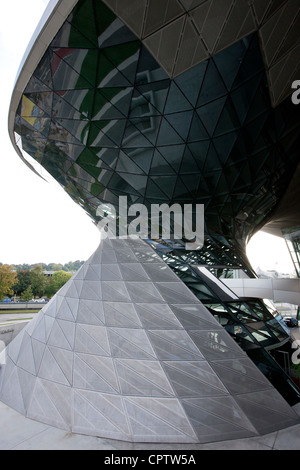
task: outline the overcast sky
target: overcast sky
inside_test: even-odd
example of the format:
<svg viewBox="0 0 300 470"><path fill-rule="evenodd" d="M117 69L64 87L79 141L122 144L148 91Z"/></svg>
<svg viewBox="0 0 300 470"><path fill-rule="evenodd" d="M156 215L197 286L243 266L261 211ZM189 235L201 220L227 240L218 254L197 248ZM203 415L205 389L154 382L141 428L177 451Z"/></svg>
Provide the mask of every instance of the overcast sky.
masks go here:
<svg viewBox="0 0 300 470"><path fill-rule="evenodd" d="M9 0L5 6L5 13L0 16L0 91L1 95L0 120L0 262L11 264L50 262L63 263L79 259L86 260L97 247L100 239L98 230L82 209L74 203L58 184L54 183L49 184L34 174L18 157L9 139L7 128L8 112L12 90L20 63L28 43L47 5L48 0ZM283 272L294 270L284 241L266 234L259 233L250 241L248 255L254 268L259 266L263 269L276 269Z"/></svg>

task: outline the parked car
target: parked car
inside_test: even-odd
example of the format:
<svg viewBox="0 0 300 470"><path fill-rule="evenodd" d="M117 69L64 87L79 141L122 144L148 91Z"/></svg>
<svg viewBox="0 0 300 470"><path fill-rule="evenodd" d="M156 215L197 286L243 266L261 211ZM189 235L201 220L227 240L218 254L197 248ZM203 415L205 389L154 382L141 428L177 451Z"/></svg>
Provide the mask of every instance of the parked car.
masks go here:
<svg viewBox="0 0 300 470"><path fill-rule="evenodd" d="M296 318L292 317L286 317L283 319L287 326L290 327L298 327L298 320Z"/></svg>

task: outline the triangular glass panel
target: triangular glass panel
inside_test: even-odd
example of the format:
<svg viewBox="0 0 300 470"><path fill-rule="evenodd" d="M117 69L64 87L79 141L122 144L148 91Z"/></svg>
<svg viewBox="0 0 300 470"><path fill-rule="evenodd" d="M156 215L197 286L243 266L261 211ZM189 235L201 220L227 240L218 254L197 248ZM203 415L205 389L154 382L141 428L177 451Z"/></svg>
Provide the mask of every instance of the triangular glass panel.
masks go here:
<svg viewBox="0 0 300 470"><path fill-rule="evenodd" d="M132 124L132 133L137 131L141 133L145 137L154 145L156 141L160 123L161 117L150 116L148 117L131 118L129 121L128 119L127 128L130 128ZM135 127L136 131L133 131Z"/></svg>
<svg viewBox="0 0 300 470"><path fill-rule="evenodd" d="M26 117L22 118L24 119L22 120L26 122L28 129L35 134L31 137L34 138L47 138L51 129L51 124L52 122L50 118L46 118ZM26 129L22 130L21 135L25 134L24 130ZM22 143L23 141L23 147L26 140L25 138L25 141L23 138ZM39 133L40 137L36 134ZM29 141L31 139L27 139Z"/></svg>
<svg viewBox="0 0 300 470"><path fill-rule="evenodd" d="M39 92L27 93L23 95L22 100L24 101L25 96L31 102L35 104L35 106L32 110L32 114L30 115L41 116L46 115L51 116L52 108L52 98L53 94L50 90L45 92ZM36 111L34 114L34 109L36 106Z"/></svg>
<svg viewBox="0 0 300 470"><path fill-rule="evenodd" d="M25 89L24 94L29 93L31 93L48 92L52 90L45 84L35 76L33 75L27 85Z"/></svg>
<svg viewBox="0 0 300 470"><path fill-rule="evenodd" d="M189 148L190 147L186 146L183 156L180 170L180 174L196 174L200 172L199 168L196 163L192 153Z"/></svg>
<svg viewBox="0 0 300 470"><path fill-rule="evenodd" d="M52 121L51 122L49 130L48 139L60 142L66 142L70 143L81 144L80 140L79 140L64 128L56 123Z"/></svg>
<svg viewBox="0 0 300 470"><path fill-rule="evenodd" d="M218 71L212 59L210 59L208 64L198 100L197 106L200 106L221 97L221 96L225 96L228 92L225 86L221 76Z"/></svg>
<svg viewBox="0 0 300 470"><path fill-rule="evenodd" d="M151 165L150 175L173 175L176 173L175 171L169 164L161 154L160 151L156 150L155 149Z"/></svg>
<svg viewBox="0 0 300 470"><path fill-rule="evenodd" d="M168 122L165 118L162 118L158 136L157 143L158 146L167 145L182 144L184 141L180 136Z"/></svg>
<svg viewBox="0 0 300 470"><path fill-rule="evenodd" d="M129 113L129 117L132 118L141 118L145 117L158 115L160 114L158 111L152 104L153 98L152 100L150 95L146 96L142 95L135 89L133 94Z"/></svg>
<svg viewBox="0 0 300 470"><path fill-rule="evenodd" d="M170 197L165 194L153 181L150 177L147 186L145 195L146 197L150 202L159 200L164 201L169 201Z"/></svg>
<svg viewBox="0 0 300 470"><path fill-rule="evenodd" d="M185 144L178 144L180 145L162 146L157 149L160 153L169 164L176 173L178 172L181 167L182 158L184 153L185 148Z"/></svg>
<svg viewBox="0 0 300 470"><path fill-rule="evenodd" d="M90 124L90 128L89 137L87 143L88 146L97 147L101 146L109 148L112 148L117 147L117 144L112 140L104 133L105 131L105 123L108 127L110 125L110 121L101 121L97 122L91 122ZM103 131L101 131L101 130L101 125L103 129Z"/></svg>
<svg viewBox="0 0 300 470"><path fill-rule="evenodd" d="M90 149L87 147L85 147L83 151L78 158L76 162L79 165L83 164L88 165L96 166L99 162L99 159L95 152Z"/></svg>
<svg viewBox="0 0 300 470"><path fill-rule="evenodd" d="M95 147L95 152L96 156L107 165L112 169L115 169L119 153L119 149L107 148L99 148ZM94 148L91 148L91 150L94 150Z"/></svg>
<svg viewBox="0 0 300 470"><path fill-rule="evenodd" d="M122 106L124 103L124 96L126 88L102 88L101 91L98 89L95 94L93 106L93 113L92 118L93 120L114 119L120 119L125 117L124 111L126 110ZM116 102L116 106L112 104ZM122 105L120 102L121 99Z"/></svg>
<svg viewBox="0 0 300 470"><path fill-rule="evenodd" d="M138 116L138 112L142 113L146 115L157 115L162 114L165 106L166 97L168 92L169 82L165 80L154 83L148 83L144 84L141 78L141 85L135 86L135 92L137 108L132 108L132 112Z"/></svg>
<svg viewBox="0 0 300 470"><path fill-rule="evenodd" d="M230 156L235 144L238 137L238 132L233 132L223 136L217 137L213 139L214 146L218 155L219 160L224 164L228 161L228 159Z"/></svg>
<svg viewBox="0 0 300 470"><path fill-rule="evenodd" d="M133 85L129 81L124 74L121 73L107 57L103 53L99 52L98 60L97 79L97 84L98 88L111 87L128 87Z"/></svg>
<svg viewBox="0 0 300 470"><path fill-rule="evenodd" d="M176 202L181 202L190 203L191 201L191 195L186 187L180 179L179 177L178 179L175 186L173 194L173 199L175 200L176 198Z"/></svg>
<svg viewBox="0 0 300 470"><path fill-rule="evenodd" d="M89 36L82 35L79 29L73 27L69 22L65 22L61 29L60 29L51 43L51 46L57 47L68 48L96 48L95 43L89 40Z"/></svg>
<svg viewBox="0 0 300 470"><path fill-rule="evenodd" d="M36 78L50 89L52 89L53 88L51 71L52 69L52 65L50 61L50 52L47 52L43 57L34 72L34 77L37 77Z"/></svg>
<svg viewBox="0 0 300 470"><path fill-rule="evenodd" d="M126 123L126 127L122 143L122 147L133 147L137 148L146 147L152 147L153 145L150 140L147 139L139 130L135 125L135 122L134 123L127 119ZM151 123L149 118L144 123L140 123L140 128L144 125L148 125L150 130ZM139 120L136 121L138 125Z"/></svg>
<svg viewBox="0 0 300 470"><path fill-rule="evenodd" d="M87 141L89 130L89 123L86 121L71 119L59 119L59 126L64 129L60 132L64 133L65 131L63 130L66 130L80 142L85 145Z"/></svg>
<svg viewBox="0 0 300 470"><path fill-rule="evenodd" d="M198 98L199 94L205 74L207 66L208 61L205 61L196 66L177 77L174 81L191 104L195 108Z"/></svg>
<svg viewBox="0 0 300 470"><path fill-rule="evenodd" d="M159 86L162 91L161 84L164 83L169 83L170 81L168 76L145 46L144 43L141 47L136 77L136 85L141 85L142 86L147 83L151 83L155 91L155 82L159 82L163 81ZM160 97L162 96L160 93Z"/></svg>
<svg viewBox="0 0 300 470"><path fill-rule="evenodd" d="M149 179L151 180L171 199L173 194L174 188L176 184L177 179L177 175L175 176L161 175L159 176L153 176Z"/></svg>
<svg viewBox="0 0 300 470"><path fill-rule="evenodd" d="M83 114L65 100L64 97L65 92L56 92L58 93L53 93L52 114L52 116L56 118L56 119L61 118L84 119L88 118L84 112Z"/></svg>
<svg viewBox="0 0 300 470"><path fill-rule="evenodd" d="M116 171L129 173L134 174L144 174L144 173L139 166L138 166L132 161L130 157L129 157L121 150L119 154L116 170Z"/></svg>
<svg viewBox="0 0 300 470"><path fill-rule="evenodd" d="M74 8L71 15L69 16L68 20L75 29L79 31L93 43L96 48L98 45L97 30L94 11L94 0L85 0L87 1L77 3ZM108 7L103 7L106 9Z"/></svg>
<svg viewBox="0 0 300 470"><path fill-rule="evenodd" d="M124 149L124 153L126 153L131 159L133 161L142 169L144 173L148 174L151 165L154 149L150 148L141 148L137 149L135 148L131 149L127 148L129 149Z"/></svg>
<svg viewBox="0 0 300 470"><path fill-rule="evenodd" d="M195 174L187 175L182 174L179 178L180 178L182 182L183 182L190 193L192 198L196 198L198 194L199 184L201 179L201 175L199 174Z"/></svg>
<svg viewBox="0 0 300 470"><path fill-rule="evenodd" d="M129 82L133 85L135 81L136 70L139 57L140 45L139 41L122 44L104 49L101 50L101 57L103 53L108 60L112 63L115 68L122 72Z"/></svg>
<svg viewBox="0 0 300 470"><path fill-rule="evenodd" d="M61 60L61 61L65 62L80 75L80 77L87 81L92 85L95 85L96 81L96 67L98 54L97 50L89 49L78 49L63 48L59 49L53 49L53 57L58 56Z"/></svg>
<svg viewBox="0 0 300 470"><path fill-rule="evenodd" d="M216 127L218 121L224 107L226 101L226 97L222 97L197 109L197 113L205 127L210 136L212 136Z"/></svg>
<svg viewBox="0 0 300 470"><path fill-rule="evenodd" d="M239 41L214 56L214 62L217 68L225 83L228 90L230 90L238 73L239 68L247 51L247 47L244 41Z"/></svg>
<svg viewBox="0 0 300 470"><path fill-rule="evenodd" d="M193 111L189 111L185 112L181 112L172 114L173 115L168 115L165 117L168 121L181 137L184 141L187 139L189 133L191 122L193 115Z"/></svg>
<svg viewBox="0 0 300 470"><path fill-rule="evenodd" d="M170 86L164 113L167 114L183 111L191 110L193 107L182 92L181 91L174 81L172 81Z"/></svg>
<svg viewBox="0 0 300 470"><path fill-rule="evenodd" d="M56 101L58 101L58 113L63 112L65 106L64 102L66 101L69 105L68 109L69 109L70 115L65 116L76 120L75 109L80 113L80 119L91 119L94 99L94 89L83 89L81 90L69 90L59 91L53 95L57 96Z"/></svg>
<svg viewBox="0 0 300 470"><path fill-rule="evenodd" d="M91 89L94 87L94 84L88 81L82 76L78 73L55 53L53 53L51 61L51 69L53 84L53 89L56 90Z"/></svg>
<svg viewBox="0 0 300 470"><path fill-rule="evenodd" d="M240 123L236 114L235 109L232 104L232 102L230 98L229 97L226 101L225 105L222 110L221 114L214 132L214 136L225 134L229 132L231 132L240 128Z"/></svg>
<svg viewBox="0 0 300 470"><path fill-rule="evenodd" d="M129 194L138 196L140 190L142 195L144 194L146 181L147 181L147 177L142 175L133 175L125 173L119 175L114 173L109 183L109 189L118 195L125 195Z"/></svg>
<svg viewBox="0 0 300 470"><path fill-rule="evenodd" d="M197 113L195 112L193 117L188 138L188 142L199 141L204 140L208 140L210 136L209 135Z"/></svg>
<svg viewBox="0 0 300 470"><path fill-rule="evenodd" d="M98 36L98 48L106 48L111 46L115 46L120 44L132 42L137 40L137 37L133 33L120 19L115 17L111 11L107 9L113 17L109 19L105 16L104 16L102 11L99 11L97 18L97 25L100 33ZM108 25L108 20L112 21L110 25ZM103 24L103 17L106 23L107 24ZM98 11L96 3L96 14Z"/></svg>

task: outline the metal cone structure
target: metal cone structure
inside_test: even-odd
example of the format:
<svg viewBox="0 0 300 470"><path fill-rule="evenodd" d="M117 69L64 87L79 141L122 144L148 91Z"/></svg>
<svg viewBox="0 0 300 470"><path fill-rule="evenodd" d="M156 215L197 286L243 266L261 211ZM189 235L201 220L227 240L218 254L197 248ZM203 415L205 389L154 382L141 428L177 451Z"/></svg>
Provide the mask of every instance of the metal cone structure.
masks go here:
<svg viewBox="0 0 300 470"><path fill-rule="evenodd" d="M135 442L197 443L254 436L295 424L299 421L293 410L253 364L230 336L149 245L139 239L112 239L107 237L101 241L99 248L74 276L6 348L0 371L0 400L29 418L73 432Z"/></svg>

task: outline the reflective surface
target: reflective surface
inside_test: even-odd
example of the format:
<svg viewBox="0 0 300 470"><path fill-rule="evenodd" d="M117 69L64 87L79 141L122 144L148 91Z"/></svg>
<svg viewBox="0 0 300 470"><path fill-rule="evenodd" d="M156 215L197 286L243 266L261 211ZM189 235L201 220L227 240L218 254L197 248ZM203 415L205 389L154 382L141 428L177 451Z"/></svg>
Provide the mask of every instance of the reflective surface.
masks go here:
<svg viewBox="0 0 300 470"><path fill-rule="evenodd" d="M127 195L130 203L141 202L147 205L156 202L196 202L205 204L207 230L232 240L245 240L266 217L275 206L292 175L298 161L296 128L299 124L299 115L288 100L274 110L270 105L265 74L256 34L246 38L174 79L170 80L145 47L103 3L81 0L53 41L28 84L19 107L15 130L21 136L23 149L39 161L95 219L95 209L101 201L115 203L118 195Z"/></svg>

